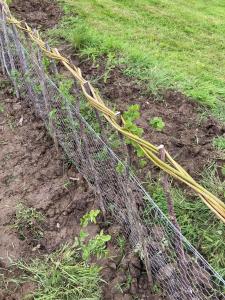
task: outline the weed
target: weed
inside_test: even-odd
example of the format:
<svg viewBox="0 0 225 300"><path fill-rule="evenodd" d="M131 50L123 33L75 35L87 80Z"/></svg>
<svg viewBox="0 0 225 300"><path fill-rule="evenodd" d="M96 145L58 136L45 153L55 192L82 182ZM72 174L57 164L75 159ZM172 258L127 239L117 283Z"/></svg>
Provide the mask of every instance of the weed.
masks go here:
<svg viewBox="0 0 225 300"><path fill-rule="evenodd" d="M16 214L14 223L12 226L12 228L16 229L19 235L21 240L25 240L30 235L31 235L33 239L39 239L43 237L43 231L42 226L45 220L45 218L41 212L39 212L34 208L27 207L21 203L17 205L16 210Z"/></svg>
<svg viewBox="0 0 225 300"><path fill-rule="evenodd" d="M120 162L119 161L116 167L116 171L117 173L122 175L123 174L124 174L126 168L124 164Z"/></svg>
<svg viewBox="0 0 225 300"><path fill-rule="evenodd" d="M56 118L57 110L58 109L54 108L49 112L49 117L50 119L55 120Z"/></svg>
<svg viewBox="0 0 225 300"><path fill-rule="evenodd" d="M42 92L42 87L40 83L37 83L33 85L34 92L38 94L41 94Z"/></svg>
<svg viewBox="0 0 225 300"><path fill-rule="evenodd" d="M9 119L8 118L7 123L8 127L13 131L15 130L17 126L15 120Z"/></svg>
<svg viewBox="0 0 225 300"><path fill-rule="evenodd" d="M103 82L106 83L109 77L110 72L115 68L116 59L114 54L110 53L107 56L106 66L105 67L105 71L103 75Z"/></svg>
<svg viewBox="0 0 225 300"><path fill-rule="evenodd" d="M157 131L162 131L164 129L165 125L165 124L162 118L160 117L155 117L150 120L149 121L149 125L152 127Z"/></svg>
<svg viewBox="0 0 225 300"><path fill-rule="evenodd" d="M120 147L121 145L121 141L120 141L117 133L113 133L109 136L108 141L109 143L111 148L114 149L116 149Z"/></svg>
<svg viewBox="0 0 225 300"><path fill-rule="evenodd" d="M1 89L9 88L10 85L10 81L7 79L1 79L0 86Z"/></svg>
<svg viewBox="0 0 225 300"><path fill-rule="evenodd" d="M126 240L123 236L119 235L116 240L117 243L120 249L121 256L123 256L125 254Z"/></svg>
<svg viewBox="0 0 225 300"><path fill-rule="evenodd" d="M89 223L93 223L96 224L97 220L96 220L100 213L100 210L92 210L86 214L81 218L81 222L80 222L82 227L86 227Z"/></svg>
<svg viewBox="0 0 225 300"><path fill-rule="evenodd" d="M217 167L216 163L212 163L212 164L205 168L205 169L202 174L202 178L201 182L204 187L210 191L215 195L220 198L224 198L225 196L225 181L220 179L217 169Z"/></svg>
<svg viewBox="0 0 225 300"><path fill-rule="evenodd" d="M85 299L96 300L101 299L101 282L103 281L100 276L101 267L94 263L89 262L91 258L100 258L104 257L108 254L106 247L107 242L111 239L111 236L107 235L102 231L91 239L87 239L89 234L81 230L79 236L75 238L74 243L66 244L62 246L59 250L49 255L33 260L29 263L20 260L16 262L12 263L12 267L19 269L23 273L20 277L9 279L8 282L15 283L18 285L27 282L32 282L35 284L36 288L31 295L26 295L26 298L39 299L39 300L54 299L66 300L81 299ZM26 221L30 225L34 224L33 219L41 221L43 220L42 216L32 209L28 209L23 206L20 206L18 219L23 221L18 222L19 226ZM92 210L81 218L81 223L83 227L87 226L90 223L96 223L96 219L100 212L99 210Z"/></svg>
<svg viewBox="0 0 225 300"><path fill-rule="evenodd" d="M69 189L72 184L70 180L66 180L63 185L63 186L67 191Z"/></svg>
<svg viewBox="0 0 225 300"><path fill-rule="evenodd" d="M119 139L118 135L115 131L115 133L113 133L109 136L108 141L110 145L111 148L114 149L118 149L120 147L121 143Z"/></svg>
<svg viewBox="0 0 225 300"><path fill-rule="evenodd" d="M86 99L82 98L80 100L80 112L81 114L84 118L92 127L95 131L96 133L100 133L100 126L97 120L96 115L94 111L90 106Z"/></svg>
<svg viewBox="0 0 225 300"><path fill-rule="evenodd" d="M19 83L21 76L20 72L18 70L14 69L12 71L11 69L10 76L18 83Z"/></svg>
<svg viewBox="0 0 225 300"><path fill-rule="evenodd" d="M3 181L6 186L8 186L13 182L15 181L17 177L13 175L7 175L4 179Z"/></svg>
<svg viewBox="0 0 225 300"><path fill-rule="evenodd" d="M225 150L225 137L223 136L217 136L219 137L215 137L213 141L213 145L216 149L221 150Z"/></svg>
<svg viewBox="0 0 225 300"><path fill-rule="evenodd" d="M3 104L0 104L0 113L3 113L5 109L4 108Z"/></svg>
<svg viewBox="0 0 225 300"><path fill-rule="evenodd" d="M106 243L111 240L111 236L109 235L105 235L102 229L99 234L98 234L92 239L90 239L87 243L86 241L86 237L87 239L88 235L85 231L80 231L80 236L74 240L77 246L78 246L82 253L82 257L84 261L88 261L91 257L92 256L96 256L99 258L103 257L107 255ZM92 210L86 214L81 218L81 222L80 222L82 227L86 227L89 223L93 223L96 224L98 220L96 220L100 213L100 210Z"/></svg>
<svg viewBox="0 0 225 300"><path fill-rule="evenodd" d="M99 149L98 154L97 152L94 156L94 160L101 161L101 162L106 161L108 160L109 156L108 157L108 152L107 148L104 148L100 150Z"/></svg>
<svg viewBox="0 0 225 300"><path fill-rule="evenodd" d="M132 281L132 275L131 277L130 273L128 273L126 281L122 283L116 285L116 287L121 293L125 293L126 292L130 289Z"/></svg>
<svg viewBox="0 0 225 300"><path fill-rule="evenodd" d="M152 287L152 292L157 295L158 295L162 294L162 290L160 286L161 285L159 285L155 283L154 283Z"/></svg>
<svg viewBox="0 0 225 300"><path fill-rule="evenodd" d="M148 163L145 159L140 159L139 162L139 166L142 168L146 167Z"/></svg>
<svg viewBox="0 0 225 300"><path fill-rule="evenodd" d="M42 58L42 63L44 67L45 72L48 72L49 68L51 64L51 63L50 59L45 56Z"/></svg>
<svg viewBox="0 0 225 300"><path fill-rule="evenodd" d="M67 101L71 103L74 103L74 98L72 94L71 95L71 90L73 86L73 80L69 79L62 78L61 75L58 79L59 83L58 82L59 86L59 90L62 95L63 95L66 100Z"/></svg>
<svg viewBox="0 0 225 300"><path fill-rule="evenodd" d="M15 266L24 273L24 275L11 281L21 284L27 282L33 282L37 287L31 295L26 295L26 298L39 299L39 300L54 299L66 300L81 299L85 299L96 300L101 299L101 290L100 286L102 281L100 275L101 268L95 264L90 264L82 259L79 249L75 245L66 244L57 251L56 252L42 258L33 260L29 264L22 261L18 261Z"/></svg>

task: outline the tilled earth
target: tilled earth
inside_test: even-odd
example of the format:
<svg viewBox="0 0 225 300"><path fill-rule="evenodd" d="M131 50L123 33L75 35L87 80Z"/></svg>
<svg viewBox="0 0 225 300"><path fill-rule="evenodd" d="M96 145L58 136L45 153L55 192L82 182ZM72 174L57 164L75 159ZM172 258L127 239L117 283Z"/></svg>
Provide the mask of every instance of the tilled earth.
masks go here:
<svg viewBox="0 0 225 300"><path fill-rule="evenodd" d="M17 100L12 93L9 82L4 77L0 76L1 87L0 94L1 111L0 116L0 235L0 262L1 274L7 276L10 260L22 259L27 260L50 253L66 242L73 241L80 231L80 218L87 212L98 207L98 202L92 191L79 173L73 167L69 166L66 159L61 151L57 152L41 120L36 118L32 108L23 99ZM100 225L91 225L86 228L90 236L95 236L102 228L112 236L112 241L108 244L109 258L100 262L103 268L102 274L106 283L103 287L103 299L131 299L135 298L142 299L159 299L149 295L149 287L147 277L142 264L138 258L130 253L128 245L125 255L121 256L120 249L115 240L122 231L116 224L109 227L100 221ZM21 203L28 207L35 208L45 216L46 220L43 226L43 237L37 240L27 231L25 239L21 239L19 232L12 226L15 221L16 206ZM5 289L3 284L0 290L0 299L14 300L21 299L33 289L33 285L25 284L14 291ZM122 291L117 286L124 285L131 273L131 281L126 290Z"/></svg>

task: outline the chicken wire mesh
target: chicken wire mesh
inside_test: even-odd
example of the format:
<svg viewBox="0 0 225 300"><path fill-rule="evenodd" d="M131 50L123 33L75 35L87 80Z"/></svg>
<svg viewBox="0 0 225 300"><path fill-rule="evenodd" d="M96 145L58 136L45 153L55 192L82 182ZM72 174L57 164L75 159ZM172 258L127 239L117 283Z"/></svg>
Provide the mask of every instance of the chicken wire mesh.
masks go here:
<svg viewBox="0 0 225 300"><path fill-rule="evenodd" d="M198 252L185 238L175 226L169 221L133 174L129 167L122 162L126 159L127 148L124 140L105 123L104 118L88 106L78 84L73 83L73 95L64 93L60 87L61 78L53 61L48 62L51 71L46 72L46 61L41 52L24 34L17 31L14 25L9 25L6 21L5 15L1 11L0 20L0 53L1 71L11 79L16 96L21 98L24 102L32 104L38 117L42 118L56 145L60 145L66 153L69 159L83 175L95 191L101 208L105 215L109 214L120 224L134 251L138 253L144 262L149 278L162 292L165 298L170 300L224 299L225 281L204 259ZM116 142L121 154L120 160L109 145L113 145L112 139Z"/></svg>

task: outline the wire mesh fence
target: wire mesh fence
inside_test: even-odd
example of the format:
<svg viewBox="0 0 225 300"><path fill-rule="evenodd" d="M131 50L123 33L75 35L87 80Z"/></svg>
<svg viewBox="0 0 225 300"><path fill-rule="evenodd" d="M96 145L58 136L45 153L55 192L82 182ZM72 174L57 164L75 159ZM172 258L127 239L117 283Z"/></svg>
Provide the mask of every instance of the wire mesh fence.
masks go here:
<svg viewBox="0 0 225 300"><path fill-rule="evenodd" d="M103 214L112 216L116 222L120 224L133 250L139 254L145 265L149 280L161 290L166 299L176 300L219 299L224 299L225 282L221 276L217 273L213 269L161 211L154 201L147 193L127 165L122 162L129 159L129 150L123 138L105 124L105 119L96 111L87 106L80 87L75 81L72 85L73 93L67 94L62 86L62 77L58 74L57 67L53 61L46 61L41 51L22 33L17 31L16 26L7 24L5 13L0 11L0 55L1 71L11 79L16 96L21 98L24 102L32 104L38 117L42 118L57 147L61 146L67 154L68 158L84 176L94 190ZM111 148L116 142L120 159Z"/></svg>

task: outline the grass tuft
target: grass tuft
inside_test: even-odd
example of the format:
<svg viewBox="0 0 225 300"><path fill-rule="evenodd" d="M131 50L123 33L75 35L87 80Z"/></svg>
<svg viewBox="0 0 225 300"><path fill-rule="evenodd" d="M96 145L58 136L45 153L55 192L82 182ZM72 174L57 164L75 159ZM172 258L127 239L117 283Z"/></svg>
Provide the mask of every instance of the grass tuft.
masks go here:
<svg viewBox="0 0 225 300"><path fill-rule="evenodd" d="M81 259L79 250L74 245L72 246L67 244L61 248L61 249L54 253L41 259L35 259L29 264L22 261L17 262L15 266L25 274L23 276L15 281L19 284L27 282L33 282L37 288L35 290L32 295L27 295L26 298L42 300L54 300L58 299L63 300L85 299L96 300L101 299L101 279L100 274L101 268L94 264L89 264Z"/></svg>
<svg viewBox="0 0 225 300"><path fill-rule="evenodd" d="M34 283L34 291L29 295L24 296L26 299L49 300L71 300L80 299L97 300L101 299L101 285L103 281L100 274L102 268L98 264L93 262L105 257L108 255L107 247L107 242L111 240L111 235L105 235L102 229L99 234L91 238L87 239L88 233L81 229L79 236L75 238L74 243L69 243L64 245L58 250L48 255L27 262L20 260L16 262L12 262L11 269L19 270L21 275L16 278L6 279L3 277L5 286L12 284L20 285L24 283ZM96 219L101 212L98 210L92 210L81 218L81 225L84 229L89 223L96 223ZM23 216L25 211L26 221L34 218L27 218L31 211L22 207ZM32 211L32 216L37 216L36 211Z"/></svg>
<svg viewBox="0 0 225 300"><path fill-rule="evenodd" d="M178 222L181 228L182 233L198 250L208 261L221 276L225 276L225 251L224 244L225 228L223 223L219 220L215 216L202 201L200 198L196 197L193 199L188 198L182 190L178 188L171 188L171 192L174 203L174 206ZM215 195L220 196L224 194L224 182L220 181L215 171L215 165L207 170L203 178L202 183L206 188L210 188ZM153 182L149 185L148 190L156 202L165 214L168 215L167 201L161 184ZM145 213L148 217L148 207L147 205Z"/></svg>
<svg viewBox="0 0 225 300"><path fill-rule="evenodd" d="M221 150L225 150L225 137L223 136L217 136L219 137L215 137L213 141L213 145L216 149Z"/></svg>
<svg viewBox="0 0 225 300"><path fill-rule="evenodd" d="M15 228L19 235L21 240L25 240L26 238L31 237L34 239L39 239L43 237L43 231L42 226L45 220L45 218L43 214L34 208L27 207L21 203L17 205L16 209L16 213L14 223L11 228Z"/></svg>

